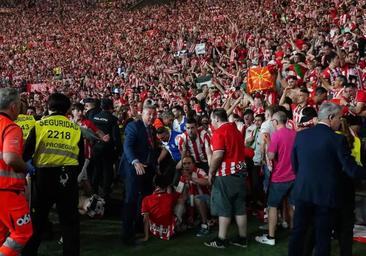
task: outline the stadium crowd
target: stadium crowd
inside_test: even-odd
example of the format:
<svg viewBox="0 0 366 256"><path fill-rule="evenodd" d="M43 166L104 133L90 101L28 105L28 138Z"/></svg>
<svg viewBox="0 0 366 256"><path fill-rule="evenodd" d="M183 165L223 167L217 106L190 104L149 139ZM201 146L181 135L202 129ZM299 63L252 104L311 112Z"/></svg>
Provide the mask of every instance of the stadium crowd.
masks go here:
<svg viewBox="0 0 366 256"><path fill-rule="evenodd" d="M165 5L155 5L127 11L113 6L86 8L82 5L68 4L60 8L45 4L0 14L0 86L19 88L25 115L33 115L37 121L48 115L48 97L56 92L66 95L72 104L67 117L81 126L84 139L84 164L78 180L85 192L80 203L80 211L93 216L103 212L89 206L108 206L115 175L121 176L124 185L123 228L126 243L135 244L135 233L144 232L143 242L149 239L149 233L166 240L176 232L198 225L197 236L206 236L218 221L219 236L204 245L224 249L229 243L225 233L231 217L235 215L239 233L237 238L230 240L231 244L246 247L247 210L269 222L262 229L269 229L267 234L255 238L259 243L275 245L275 232L277 223L286 228L296 226L294 234L302 232L300 220L293 222L293 199L291 194L301 167L295 166L292 149L296 143L296 133L325 123L347 138L346 156L349 148L359 166L365 165L366 69L366 1L251 0L247 1L233 0L184 0ZM339 239L343 255L351 255L354 203L347 204L340 200L335 203L329 199L325 206L350 210L338 214L338 223L347 223L340 227L329 225ZM249 90L250 68L266 67L273 79L272 88ZM341 194L346 202L355 201L353 181L330 188L350 192ZM329 243L318 240L305 248L315 248L317 255L329 255ZM323 236L330 239L330 234L318 233L318 223L313 223L317 239ZM339 160L349 176L360 177L343 165L345 161ZM294 237L289 250L289 255L296 251ZM366 223L360 213L357 222ZM311 249L303 255L311 255Z"/></svg>

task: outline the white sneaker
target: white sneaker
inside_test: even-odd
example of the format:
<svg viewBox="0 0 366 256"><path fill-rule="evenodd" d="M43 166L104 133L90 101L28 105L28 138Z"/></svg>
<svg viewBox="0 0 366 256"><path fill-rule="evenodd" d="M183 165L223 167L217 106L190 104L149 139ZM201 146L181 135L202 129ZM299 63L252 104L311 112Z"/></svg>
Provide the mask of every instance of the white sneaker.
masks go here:
<svg viewBox="0 0 366 256"><path fill-rule="evenodd" d="M281 226L283 227L281 228L287 229L289 227L287 222L286 221L282 221Z"/></svg>
<svg viewBox="0 0 366 256"><path fill-rule="evenodd" d="M274 246L275 244L275 239L269 239L267 235L268 234L265 234L261 236L257 236L256 235L255 240L260 243L269 245Z"/></svg>

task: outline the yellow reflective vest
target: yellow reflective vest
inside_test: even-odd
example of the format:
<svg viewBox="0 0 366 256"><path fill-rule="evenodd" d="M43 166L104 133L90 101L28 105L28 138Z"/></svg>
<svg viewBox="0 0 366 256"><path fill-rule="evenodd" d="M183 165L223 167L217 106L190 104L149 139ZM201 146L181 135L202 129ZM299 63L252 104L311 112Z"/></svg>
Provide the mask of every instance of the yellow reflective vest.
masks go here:
<svg viewBox="0 0 366 256"><path fill-rule="evenodd" d="M22 129L23 135L23 140L25 141L27 138L30 132L33 128L34 127L36 122L35 118L31 115L29 115L19 114L17 120L16 118L15 123Z"/></svg>
<svg viewBox="0 0 366 256"><path fill-rule="evenodd" d="M79 126L69 120L65 116L59 115L52 115L40 120L35 123L36 144L35 153L34 152L33 161L34 165L39 168L48 167L75 166L79 165L78 161L79 149L78 144L81 137L81 131Z"/></svg>

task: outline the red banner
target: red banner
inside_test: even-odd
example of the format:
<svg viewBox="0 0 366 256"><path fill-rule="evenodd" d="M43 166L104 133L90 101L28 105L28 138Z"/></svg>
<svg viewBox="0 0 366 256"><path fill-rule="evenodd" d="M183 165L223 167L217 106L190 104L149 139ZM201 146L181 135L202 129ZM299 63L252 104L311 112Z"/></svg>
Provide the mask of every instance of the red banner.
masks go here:
<svg viewBox="0 0 366 256"><path fill-rule="evenodd" d="M28 84L27 87L27 92L47 92L49 89L47 84L45 83L40 83L36 84Z"/></svg>
<svg viewBox="0 0 366 256"><path fill-rule="evenodd" d="M247 92L250 93L257 91L262 91L266 90L273 89L275 85L275 79L268 69L268 67L262 67L264 68L258 67L260 68L250 68L248 73L247 86Z"/></svg>

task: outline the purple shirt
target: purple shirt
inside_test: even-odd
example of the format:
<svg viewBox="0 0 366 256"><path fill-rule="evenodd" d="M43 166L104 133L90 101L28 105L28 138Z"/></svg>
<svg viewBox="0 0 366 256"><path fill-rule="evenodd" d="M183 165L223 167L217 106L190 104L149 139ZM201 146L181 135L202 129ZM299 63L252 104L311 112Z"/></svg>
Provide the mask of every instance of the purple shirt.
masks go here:
<svg viewBox="0 0 366 256"><path fill-rule="evenodd" d="M291 161L291 156L294 142L296 134L296 132L287 128L281 128L273 133L272 133L271 137L271 141L268 150L268 152L275 154L274 164L271 179L272 182L286 182L291 181L295 179L295 174L292 168Z"/></svg>

